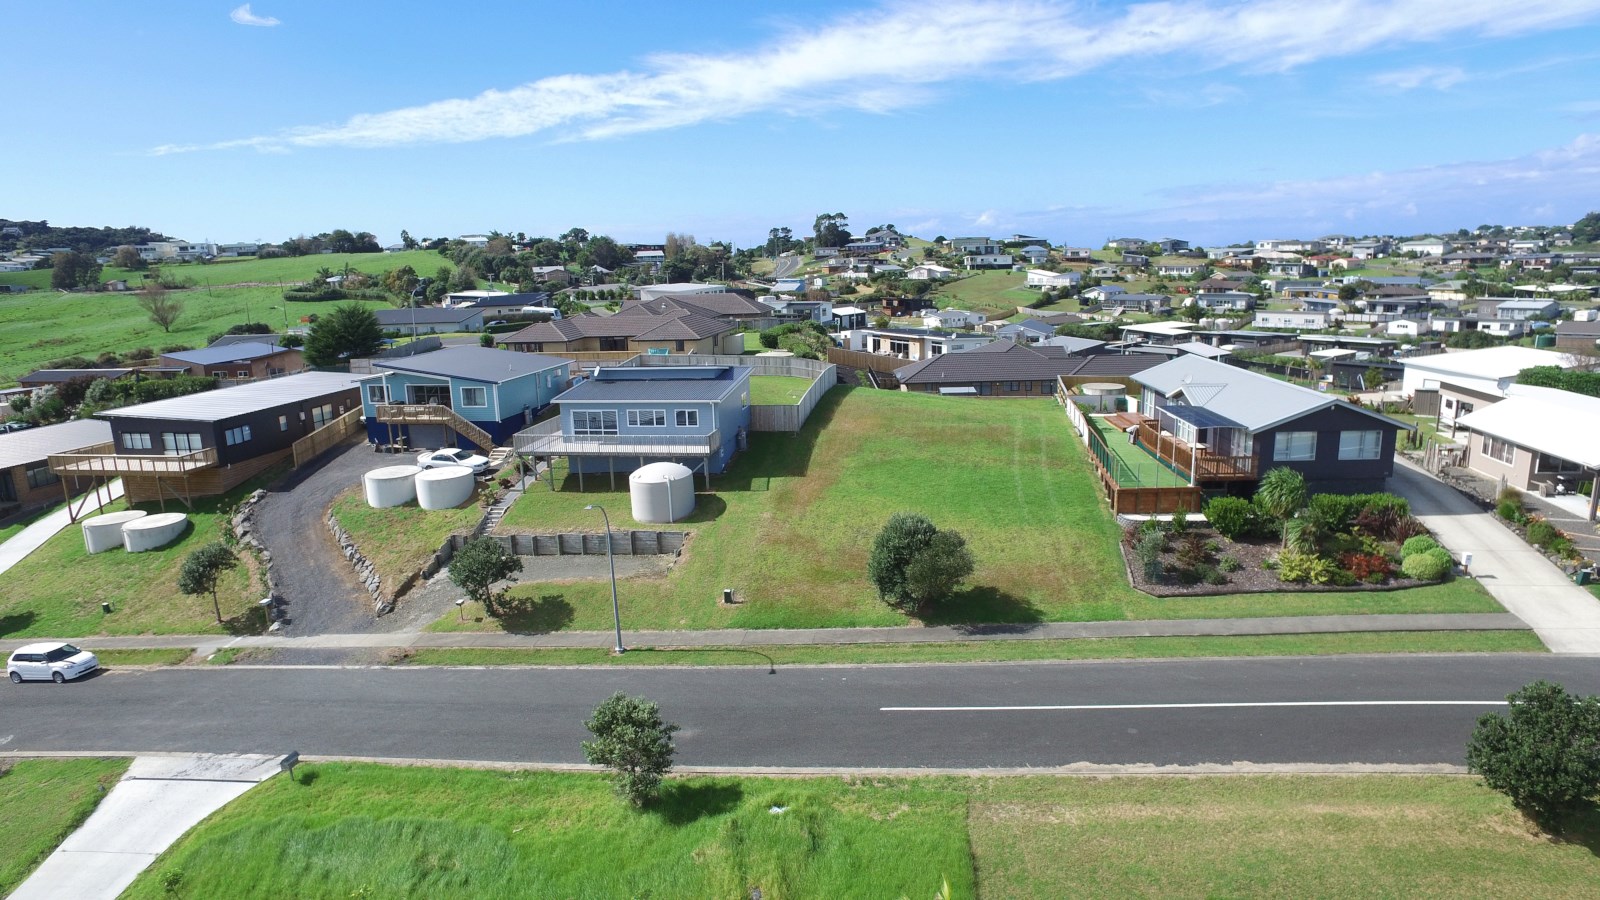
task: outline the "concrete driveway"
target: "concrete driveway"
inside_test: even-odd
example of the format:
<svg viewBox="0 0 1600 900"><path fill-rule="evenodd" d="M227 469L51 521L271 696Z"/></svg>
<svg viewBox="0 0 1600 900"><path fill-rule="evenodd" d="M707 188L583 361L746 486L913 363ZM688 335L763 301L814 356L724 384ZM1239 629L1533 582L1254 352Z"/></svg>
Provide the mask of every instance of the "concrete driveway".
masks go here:
<svg viewBox="0 0 1600 900"><path fill-rule="evenodd" d="M1473 554L1471 572L1501 605L1527 623L1553 653L1600 654L1600 599L1572 583L1557 567L1461 494L1410 463L1398 459L1389 490L1410 500L1412 511L1459 560L1464 552Z"/></svg>

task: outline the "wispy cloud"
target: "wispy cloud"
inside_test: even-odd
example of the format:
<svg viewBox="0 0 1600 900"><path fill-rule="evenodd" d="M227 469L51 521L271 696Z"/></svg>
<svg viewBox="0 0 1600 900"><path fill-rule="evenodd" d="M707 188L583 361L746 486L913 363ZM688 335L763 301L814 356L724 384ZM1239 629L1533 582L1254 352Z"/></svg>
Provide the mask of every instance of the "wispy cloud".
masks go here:
<svg viewBox="0 0 1600 900"><path fill-rule="evenodd" d="M894 0L874 10L844 15L814 27L781 32L766 43L726 54L666 53L647 57L636 70L550 76L508 89L381 112L357 114L341 123L295 127L271 134L218 142L158 147L157 154L207 149L353 147L465 142L553 133L561 140L597 139L736 118L765 110L812 115L845 108L879 114L931 99L933 86L983 77L1035 81L1070 78L1118 61L1179 54L1209 67L1265 72L1286 70L1325 58L1363 53L1374 48L1468 36L1490 38L1562 27L1600 17L1600 0L1549 0L1507 15L1502 0L1326 0L1311 7L1302 0L1183 0L1142 4L1115 11L1035 0L981 0L977 2Z"/></svg>
<svg viewBox="0 0 1600 900"><path fill-rule="evenodd" d="M1460 67L1448 66L1418 66L1374 74L1368 80L1371 85L1378 88L1396 91L1409 91L1424 87L1440 90L1446 90L1468 79L1468 73Z"/></svg>
<svg viewBox="0 0 1600 900"><path fill-rule="evenodd" d="M273 27L281 24L280 20L274 17L266 16L256 16L251 9L251 4L246 3L231 11L230 18L235 23L248 26L265 27Z"/></svg>

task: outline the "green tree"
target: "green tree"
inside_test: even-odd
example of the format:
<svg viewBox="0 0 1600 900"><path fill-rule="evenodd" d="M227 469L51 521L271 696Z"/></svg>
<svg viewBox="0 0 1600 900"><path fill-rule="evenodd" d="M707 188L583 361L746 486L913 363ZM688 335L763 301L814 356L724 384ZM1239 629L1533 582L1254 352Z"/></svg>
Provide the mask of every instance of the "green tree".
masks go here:
<svg viewBox="0 0 1600 900"><path fill-rule="evenodd" d="M1542 825L1559 827L1568 816L1590 804L1600 790L1600 698L1573 696L1559 685L1537 680L1508 696L1509 708L1507 714L1489 713L1480 718L1465 751L1469 770L1481 775L1489 787L1507 795L1516 806Z"/></svg>
<svg viewBox="0 0 1600 900"><path fill-rule="evenodd" d="M416 250L420 246L418 241L411 236L407 230L403 229L400 234L402 247L406 250Z"/></svg>
<svg viewBox="0 0 1600 900"><path fill-rule="evenodd" d="M960 535L953 532L942 532L926 517L913 513L896 513L891 516L875 538L868 562L868 574L880 596L889 605L906 612L918 611L942 599L973 570L972 557Z"/></svg>
<svg viewBox="0 0 1600 900"><path fill-rule="evenodd" d="M340 364L352 358L370 356L378 352L384 342L382 332L374 312L361 305L351 303L336 306L331 313L321 316L311 326L307 335L304 352L307 363L313 366L330 366Z"/></svg>
<svg viewBox="0 0 1600 900"><path fill-rule="evenodd" d="M147 315L151 322L162 328L164 332L169 332L181 316L184 308L183 302L169 293L160 283L153 283L144 288L137 300L138 305Z"/></svg>
<svg viewBox="0 0 1600 900"><path fill-rule="evenodd" d="M842 213L823 213L815 217L814 226L815 247L843 247L851 241L851 235L848 229L848 217Z"/></svg>
<svg viewBox="0 0 1600 900"><path fill-rule="evenodd" d="M230 549L220 542L212 542L193 551L184 560L178 578L178 587L181 593L188 595L210 594L213 600L216 619L219 624L223 623L217 592L217 584L223 572L236 568L239 560Z"/></svg>
<svg viewBox="0 0 1600 900"><path fill-rule="evenodd" d="M1254 498L1255 504L1260 511L1280 523L1280 532L1284 541L1288 539L1288 522L1307 502L1307 489L1304 476L1298 471L1285 467L1278 467L1270 470L1262 477Z"/></svg>
<svg viewBox="0 0 1600 900"><path fill-rule="evenodd" d="M420 280L413 267L406 265L386 272L383 277L383 288L398 301L398 305L404 306L410 304L412 295Z"/></svg>
<svg viewBox="0 0 1600 900"><path fill-rule="evenodd" d="M638 808L658 796L664 776L670 772L675 751L671 736L679 729L677 725L665 722L656 703L617 692L598 706L584 725L595 738L582 744L587 762L611 768L616 792Z"/></svg>
<svg viewBox="0 0 1600 900"><path fill-rule="evenodd" d="M118 247L112 258L111 264L115 267L127 270L143 270L146 266L146 262L132 245L123 245Z"/></svg>
<svg viewBox="0 0 1600 900"><path fill-rule="evenodd" d="M55 253L51 258L51 288L59 290L70 290L75 288L92 286L98 284L102 268L89 254L76 252Z"/></svg>
<svg viewBox="0 0 1600 900"><path fill-rule="evenodd" d="M450 562L449 573L452 583L466 593L469 598L482 604L488 616L498 616L497 604L501 594L492 588L497 583L522 570L523 566L520 558L507 551L498 541L480 535L469 540L457 551Z"/></svg>

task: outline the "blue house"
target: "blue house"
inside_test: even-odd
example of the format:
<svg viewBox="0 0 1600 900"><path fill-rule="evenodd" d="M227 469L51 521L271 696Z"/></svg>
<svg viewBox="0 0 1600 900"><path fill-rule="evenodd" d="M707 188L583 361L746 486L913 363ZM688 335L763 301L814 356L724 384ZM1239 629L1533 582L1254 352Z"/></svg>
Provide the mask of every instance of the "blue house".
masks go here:
<svg viewBox="0 0 1600 900"><path fill-rule="evenodd" d="M745 447L750 421L750 368L734 366L654 365L597 368L592 376L554 399L560 415L520 432L512 443L518 455L548 457L567 456L570 470L581 478L586 473L626 474L649 462L675 461L704 474L709 489L709 475L723 472L736 451Z"/></svg>
<svg viewBox="0 0 1600 900"><path fill-rule="evenodd" d="M375 373L361 379L363 409L369 440L383 445L402 441L411 448L469 447L483 451L508 443L511 436L528 425L569 383L570 359L481 347L450 347L409 357L372 360Z"/></svg>

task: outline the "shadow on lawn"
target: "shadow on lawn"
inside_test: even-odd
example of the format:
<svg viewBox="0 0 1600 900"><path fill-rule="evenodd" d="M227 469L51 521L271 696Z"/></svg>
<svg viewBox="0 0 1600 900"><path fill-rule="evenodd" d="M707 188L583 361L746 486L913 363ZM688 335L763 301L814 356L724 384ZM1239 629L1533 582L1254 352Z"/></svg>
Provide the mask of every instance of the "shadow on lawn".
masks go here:
<svg viewBox="0 0 1600 900"><path fill-rule="evenodd" d="M1028 600L989 586L971 586L956 592L949 600L920 617L925 625L960 625L965 633L1020 633L1044 621L1043 613Z"/></svg>
<svg viewBox="0 0 1600 900"><path fill-rule="evenodd" d="M693 784L677 781L669 781L663 785L659 797L647 807L648 811L658 816L667 824L675 826L687 825L702 818L731 812L743 798L742 788L736 784L715 782Z"/></svg>
<svg viewBox="0 0 1600 900"><path fill-rule="evenodd" d="M1562 830L1558 832L1547 832L1547 836L1551 843L1572 845L1582 847L1595 856L1600 857L1600 807L1592 803L1585 808L1572 814L1564 821L1560 823Z"/></svg>
<svg viewBox="0 0 1600 900"><path fill-rule="evenodd" d="M37 614L31 611L22 612L0 616L0 637L23 631L32 626L37 618Z"/></svg>
<svg viewBox="0 0 1600 900"><path fill-rule="evenodd" d="M569 626L575 618L575 608L560 594L543 594L537 598L508 596L499 600L500 615L497 620L505 632L523 634L539 634L559 631Z"/></svg>

